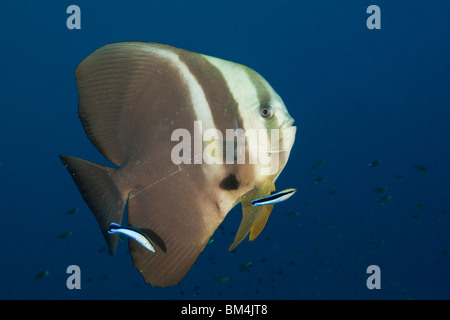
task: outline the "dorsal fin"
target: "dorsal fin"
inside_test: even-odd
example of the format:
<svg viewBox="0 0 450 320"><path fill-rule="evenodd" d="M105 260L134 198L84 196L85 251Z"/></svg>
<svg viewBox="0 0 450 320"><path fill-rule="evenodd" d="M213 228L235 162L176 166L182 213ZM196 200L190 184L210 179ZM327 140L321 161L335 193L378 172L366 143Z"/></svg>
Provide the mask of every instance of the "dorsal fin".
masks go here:
<svg viewBox="0 0 450 320"><path fill-rule="evenodd" d="M119 166L129 159L127 157L140 141L145 141L149 135L142 132L143 127L148 130L149 126L145 126L154 116L151 112L164 102L170 90L160 90L163 85L174 82L173 76L178 74L173 66L159 56L156 58L158 50L170 48L176 52L180 50L169 46L151 43L131 42L122 42L107 45L99 49L82 61L76 71L79 96L79 116L88 137L101 153L112 162Z"/></svg>

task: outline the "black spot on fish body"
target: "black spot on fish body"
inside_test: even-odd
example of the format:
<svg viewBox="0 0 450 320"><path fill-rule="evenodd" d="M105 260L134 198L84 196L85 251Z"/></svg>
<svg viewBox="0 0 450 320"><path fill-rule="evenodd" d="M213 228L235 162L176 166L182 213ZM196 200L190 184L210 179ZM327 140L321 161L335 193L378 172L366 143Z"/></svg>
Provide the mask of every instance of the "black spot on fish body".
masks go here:
<svg viewBox="0 0 450 320"><path fill-rule="evenodd" d="M225 190L237 190L239 187L239 182L234 174L229 174L228 176L221 181L219 185L220 187L221 188Z"/></svg>

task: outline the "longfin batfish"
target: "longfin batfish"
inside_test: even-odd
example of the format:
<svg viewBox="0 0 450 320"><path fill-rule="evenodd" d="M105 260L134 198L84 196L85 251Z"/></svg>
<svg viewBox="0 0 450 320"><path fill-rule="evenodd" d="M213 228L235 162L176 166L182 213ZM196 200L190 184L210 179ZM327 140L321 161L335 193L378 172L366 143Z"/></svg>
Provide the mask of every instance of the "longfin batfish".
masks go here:
<svg viewBox="0 0 450 320"><path fill-rule="evenodd" d="M140 226L161 250L150 252L134 241L128 242L133 262L147 282L154 286L169 286L178 283L189 270L231 208L241 202L243 211L242 221L230 250L238 244L250 233L250 240L254 240L263 229L272 210L272 205L253 207L250 201L268 196L274 192L276 179L286 164L295 139L296 128L281 98L259 74L249 68L239 64L161 44L138 42L121 42L107 45L97 50L80 63L75 72L79 96L79 116L88 137L105 158L116 166L103 166L74 157L61 155L61 159L77 185L84 199L96 218L112 254L116 251L118 235L108 233L111 223L120 224L127 204L127 225ZM245 141L229 151L229 141Z"/></svg>

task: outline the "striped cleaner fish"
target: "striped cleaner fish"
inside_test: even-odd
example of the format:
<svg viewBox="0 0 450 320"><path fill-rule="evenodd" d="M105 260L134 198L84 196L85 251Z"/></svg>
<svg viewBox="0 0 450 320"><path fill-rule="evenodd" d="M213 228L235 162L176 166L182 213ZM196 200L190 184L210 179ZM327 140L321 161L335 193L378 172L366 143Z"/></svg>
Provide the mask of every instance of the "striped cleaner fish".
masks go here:
<svg viewBox="0 0 450 320"><path fill-rule="evenodd" d="M284 201L291 197L297 190L293 188L289 188L262 198L253 200L251 202L252 206L258 206L274 204Z"/></svg>
<svg viewBox="0 0 450 320"><path fill-rule="evenodd" d="M229 211L238 204L242 204L243 218L229 250L235 248L248 234L252 242L263 230L274 205L252 206L251 201L271 195L275 190L275 182L288 160L295 138L296 128L281 98L262 76L246 66L162 44L138 42L121 42L107 45L97 50L81 62L75 72L79 96L78 113L87 136L104 157L111 162L111 166L100 165L71 156L60 155L61 160L71 175L85 201L95 216L111 253L115 253L118 241L118 233L109 234L111 223L121 224L126 207L127 224L146 231L157 250L153 253L134 241L129 241L130 252L134 264L147 282L154 286L170 286L179 282L189 270Z"/></svg>
<svg viewBox="0 0 450 320"><path fill-rule="evenodd" d="M111 223L107 233L112 234L117 233L122 234L137 241L138 243L148 250L152 252L155 252L155 248L152 242L149 237L144 232L137 228L133 227L125 227L113 222L114 223Z"/></svg>

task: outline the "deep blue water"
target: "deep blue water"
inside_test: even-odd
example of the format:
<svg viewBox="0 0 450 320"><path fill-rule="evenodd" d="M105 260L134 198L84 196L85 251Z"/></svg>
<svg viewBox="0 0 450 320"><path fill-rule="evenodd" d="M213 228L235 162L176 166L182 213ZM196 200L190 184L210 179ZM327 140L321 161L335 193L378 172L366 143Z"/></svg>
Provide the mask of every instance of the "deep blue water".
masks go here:
<svg viewBox="0 0 450 320"><path fill-rule="evenodd" d="M444 0L350 1L132 1L78 1L2 1L0 5L1 79L0 112L0 181L2 208L0 223L0 299L397 299L450 299L450 293L450 127L450 2ZM168 288L153 288L145 284L131 262L126 244L121 242L114 258L105 251L106 245L95 220L57 155L69 154L100 163L106 162L86 137L77 115L78 96L74 74L76 66L88 55L107 43L131 40L159 42L248 65L264 76L283 99L298 128L296 141L287 166L277 181L277 188L297 187L298 191L293 198L276 206L263 232L254 242L244 241L231 253L227 251L241 220L240 205L231 211L188 274L178 285ZM381 7L381 30L370 30L366 27L367 7L372 4ZM81 7L81 30L68 30L66 9L71 3ZM366 286L368 265L379 265L381 272L381 290L369 290ZM81 268L81 290L68 290L66 267L73 264ZM385 194L392 197L383 206L377 203ZM44 269L50 271L45 278L33 280ZM322 167L310 169L318 160L327 160ZM373 192L377 187L388 187L384 195ZM66 238L57 237L66 230L73 234ZM80 208L76 214L66 215L66 210ZM229 281L218 282L216 276L227 276ZM311 182L319 177L326 178L312 187ZM381 160L378 166L368 167L373 160ZM242 271L241 265L248 261L253 263ZM428 172L420 172L415 166L424 166Z"/></svg>

